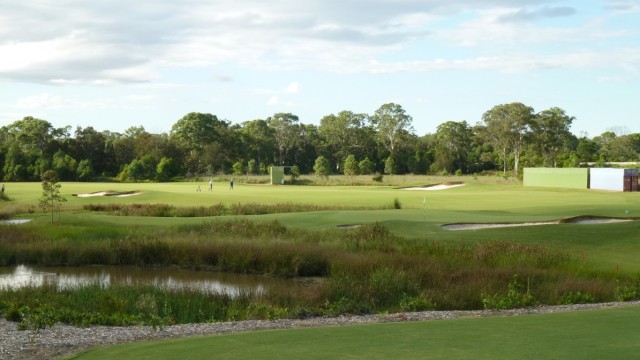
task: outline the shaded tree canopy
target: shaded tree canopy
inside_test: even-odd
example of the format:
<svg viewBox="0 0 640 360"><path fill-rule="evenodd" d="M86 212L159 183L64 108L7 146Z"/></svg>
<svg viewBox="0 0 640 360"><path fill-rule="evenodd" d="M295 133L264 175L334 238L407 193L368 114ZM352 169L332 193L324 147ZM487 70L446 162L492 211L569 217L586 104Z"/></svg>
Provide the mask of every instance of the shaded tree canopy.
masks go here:
<svg viewBox="0 0 640 360"><path fill-rule="evenodd" d="M62 181L120 179L128 181L150 180L171 181L178 177L212 176L216 174L232 174L241 167L251 174L267 174L270 165L296 165L302 174L312 173L320 156L322 177L333 174L414 173L472 173L497 170L519 172L521 163L531 166L579 166L587 162L597 161L602 166L608 161L637 161L640 157L640 135L609 131L590 139L585 136L577 138L569 130L575 119L559 106L536 112L529 106L516 102L495 106L483 113L480 121L473 128L465 121L447 121L439 124L435 133L418 136L414 132L412 118L399 104L389 103L382 105L371 115L345 110L319 118L319 125L302 123L296 114L280 112L266 118L232 124L209 113L190 112L175 122L170 133L153 134L138 126L132 126L121 133L79 127L71 134L69 125L58 129L45 120L28 116L0 128L0 178L4 181L39 181L45 172L54 169Z"/></svg>
<svg viewBox="0 0 640 360"><path fill-rule="evenodd" d="M378 133L378 138L392 156L396 152L398 144L401 140L403 133L409 133L413 132L412 121L412 117L408 115L401 105L393 103L387 103L377 109L371 119Z"/></svg>
<svg viewBox="0 0 640 360"><path fill-rule="evenodd" d="M229 126L229 122L219 120L217 116L207 113L203 113L191 112L184 116L173 125L171 131L170 135L176 139L178 143L183 145L188 149L201 151L206 145L220 140L220 127L225 128Z"/></svg>

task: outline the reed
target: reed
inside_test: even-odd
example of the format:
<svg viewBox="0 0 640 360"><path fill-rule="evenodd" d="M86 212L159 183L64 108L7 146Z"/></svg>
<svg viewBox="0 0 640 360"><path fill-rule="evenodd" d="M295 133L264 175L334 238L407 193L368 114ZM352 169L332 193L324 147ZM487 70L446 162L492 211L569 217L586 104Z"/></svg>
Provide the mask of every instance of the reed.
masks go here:
<svg viewBox="0 0 640 360"><path fill-rule="evenodd" d="M285 203L272 204L250 203L217 204L206 207L205 206L189 207L178 207L166 204L121 204L117 203L97 204L87 204L82 207L85 210L97 212L105 212L112 215L121 216L177 217L203 217L237 215L258 215L284 213L309 212L313 211L336 210L354 210L400 208L399 201L397 199L390 206L374 207L352 206L325 206L313 204Z"/></svg>
<svg viewBox="0 0 640 360"><path fill-rule="evenodd" d="M469 243L420 242L410 241L392 233L383 224L375 223L344 231L312 231L288 227L279 222L257 222L242 219L226 221L219 220L173 227L149 228L98 226L58 226L54 228L36 225L27 227L3 226L0 235L0 265L28 264L72 266L96 264L156 267L173 266L206 270L261 274L289 278L321 278L314 286L296 287L265 294L243 294L236 298L185 291L172 291L143 286L103 288L98 285L75 289L60 290L48 287L0 291L2 315L13 318L40 319L29 327L48 322L53 308L57 320L75 324L161 324L258 318L263 319L393 311L417 309L475 309L557 303L628 300L640 297L639 282L630 276L585 269L581 261L562 252L537 245L500 241ZM526 284L526 292L522 292L521 284Z"/></svg>

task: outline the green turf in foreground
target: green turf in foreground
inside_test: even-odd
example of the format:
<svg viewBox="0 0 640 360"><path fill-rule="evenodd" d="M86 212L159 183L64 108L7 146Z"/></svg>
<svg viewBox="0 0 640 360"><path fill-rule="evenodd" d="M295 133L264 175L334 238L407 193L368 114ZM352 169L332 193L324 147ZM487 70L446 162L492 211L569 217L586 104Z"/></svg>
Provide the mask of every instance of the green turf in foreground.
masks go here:
<svg viewBox="0 0 640 360"><path fill-rule="evenodd" d="M640 344L637 340L640 332L640 307L634 306L629 308L606 309L508 317L470 318L453 320L379 324L341 327L265 331L155 342L133 343L95 350L79 355L74 359L197 359L415 359L602 359L626 359L637 358L640 353Z"/></svg>

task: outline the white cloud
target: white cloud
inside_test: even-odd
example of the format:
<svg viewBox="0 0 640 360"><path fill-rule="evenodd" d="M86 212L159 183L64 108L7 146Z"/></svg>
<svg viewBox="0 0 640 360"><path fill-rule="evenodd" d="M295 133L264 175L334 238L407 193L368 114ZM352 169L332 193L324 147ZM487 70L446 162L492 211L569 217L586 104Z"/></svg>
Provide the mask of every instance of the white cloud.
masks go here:
<svg viewBox="0 0 640 360"><path fill-rule="evenodd" d="M629 48L627 49L620 49L606 53L594 51L580 51L551 55L506 55L456 59L452 60L434 59L436 60L393 62L388 63L372 62L366 65L366 70L375 73L415 72L417 73L444 70L492 70L507 73L516 73L544 69L573 68L581 69L588 68L608 67L612 64L618 64L618 69L634 74L632 64L640 64L640 49Z"/></svg>
<svg viewBox="0 0 640 360"><path fill-rule="evenodd" d="M0 79L58 85L83 85L110 86L123 83L144 84L178 84L188 81L181 79L168 81L162 77L171 71L189 68L208 72L215 80L225 82L234 80L234 74L211 71L212 67L222 64L259 71L306 71L340 73L375 73L436 71L443 69L500 69L508 72L559 66L602 66L599 57L613 58L606 53L619 53L621 49L599 49L604 54L584 57L595 59L591 65L584 61L562 62L579 52L594 53L594 43L634 36L633 30L607 27L607 20L587 21L581 24L542 26L531 20L576 15L576 9L559 0L469 0L454 2L439 0L406 0L399 2L384 0L326 0L262 2L257 0L233 1L217 1L191 0L187 6L179 2L160 0L153 4L116 0L108 5L102 2L73 3L43 0L35 7L19 3L3 5L0 22ZM636 0L616 0L607 2L607 7L616 11L633 11L639 6ZM277 93L298 93L301 87L293 81L285 90Z"/></svg>
<svg viewBox="0 0 640 360"><path fill-rule="evenodd" d="M563 7L545 7L537 9L519 9L501 16L498 21L509 22L532 21L545 18L564 17L574 15L576 14L576 9L571 7L561 6Z"/></svg>
<svg viewBox="0 0 640 360"><path fill-rule="evenodd" d="M13 107L18 109L33 110L79 109L90 110L100 109L133 108L146 107L152 104L156 101L156 96L145 94L132 94L117 98L107 98L88 100L83 100L76 98L65 97L48 93L43 93L36 95L28 96L17 99Z"/></svg>
<svg viewBox="0 0 640 360"><path fill-rule="evenodd" d="M289 93L298 93L300 89L299 83L295 81L291 83L284 89L284 92Z"/></svg>
<svg viewBox="0 0 640 360"><path fill-rule="evenodd" d="M272 95L267 102L267 105L272 106L280 105L278 104L280 103L279 96L277 95Z"/></svg>
<svg viewBox="0 0 640 360"><path fill-rule="evenodd" d="M15 107L22 109L28 109L51 108L59 108L70 107L78 104L72 101L66 100L59 96L56 96L46 93L43 94L35 95L21 98L16 101Z"/></svg>
<svg viewBox="0 0 640 360"><path fill-rule="evenodd" d="M139 82L149 82L158 79L159 77L157 73L148 67L140 66L134 66L136 67L131 67L108 69L103 71L102 75L109 79L116 80L130 81Z"/></svg>
<svg viewBox="0 0 640 360"><path fill-rule="evenodd" d="M610 10L614 12L621 13L640 13L640 1L636 0L608 0L606 6Z"/></svg>

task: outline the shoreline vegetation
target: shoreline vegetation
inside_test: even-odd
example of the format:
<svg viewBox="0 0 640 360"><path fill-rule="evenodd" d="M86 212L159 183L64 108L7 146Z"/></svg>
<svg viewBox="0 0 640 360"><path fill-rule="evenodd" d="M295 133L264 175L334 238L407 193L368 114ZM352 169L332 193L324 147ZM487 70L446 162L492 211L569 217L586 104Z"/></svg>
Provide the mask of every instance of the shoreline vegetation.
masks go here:
<svg viewBox="0 0 640 360"><path fill-rule="evenodd" d="M261 223L240 219L141 231L127 228L68 229L63 226L53 228L42 226L4 226L0 240L0 266L30 264L44 266L125 265L147 267L175 266L199 270L259 274L289 278L322 278L320 282L297 282L292 286L264 294L249 292L233 298L227 295L204 294L188 290L176 291L148 286L115 286L104 288L98 284L62 290L50 286L32 287L1 291L0 314L24 328L43 328L59 322L80 326L99 325L147 325L159 327L174 324L263 319L298 318L434 310L506 309L531 306L605 302L636 299L640 291L640 282L629 276L587 270L580 261L564 253L537 246L503 241L469 244L416 243L393 234L386 227L377 223L346 230L326 231L311 231L289 228L278 222Z"/></svg>

